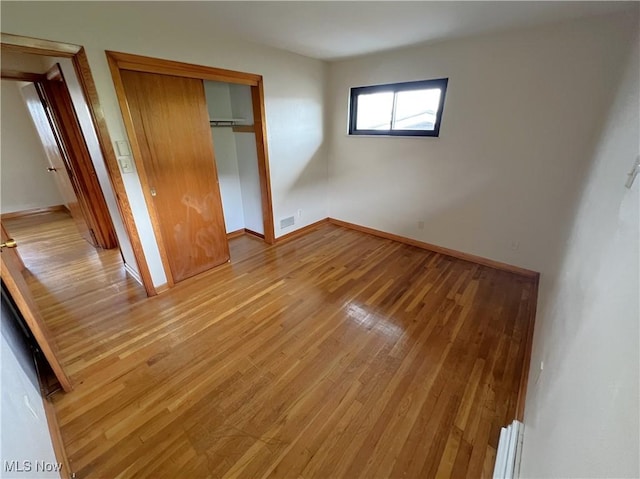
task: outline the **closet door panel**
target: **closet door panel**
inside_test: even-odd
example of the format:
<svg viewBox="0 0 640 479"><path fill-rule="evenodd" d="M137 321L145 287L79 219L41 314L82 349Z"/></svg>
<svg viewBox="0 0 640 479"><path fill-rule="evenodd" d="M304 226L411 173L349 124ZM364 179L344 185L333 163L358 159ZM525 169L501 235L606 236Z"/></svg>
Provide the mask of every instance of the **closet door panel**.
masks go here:
<svg viewBox="0 0 640 479"><path fill-rule="evenodd" d="M122 79L137 141L142 154L142 159L161 232L166 256L175 283L228 261L229 253L205 96L202 80L125 70L121 72Z"/></svg>

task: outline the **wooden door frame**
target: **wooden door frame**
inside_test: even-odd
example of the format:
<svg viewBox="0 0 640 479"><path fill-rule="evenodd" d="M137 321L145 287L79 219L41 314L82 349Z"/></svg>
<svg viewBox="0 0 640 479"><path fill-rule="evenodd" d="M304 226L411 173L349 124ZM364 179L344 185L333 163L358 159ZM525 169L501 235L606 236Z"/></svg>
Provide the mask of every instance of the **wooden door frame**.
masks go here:
<svg viewBox="0 0 640 479"><path fill-rule="evenodd" d="M2 50L12 52L33 54L43 56L70 58L89 109L100 147L106 166L110 182L115 194L117 205L136 260L142 282L148 296L155 296L157 292L154 286L128 198L120 172L116 156L111 141L104 115L90 68L87 56L83 46L67 43L33 38L5 33L1 33L1 40Z"/></svg>
<svg viewBox="0 0 640 479"><path fill-rule="evenodd" d="M275 244L275 238L267 143L263 80L261 75L229 70L137 55L111 51L106 51L106 54L131 147L141 183L146 204L149 211L152 224L169 287L173 286L174 282L162 236L159 219L151 193L148 175L145 169L139 142L135 130L121 75L122 70L169 75L204 80L247 85L251 87L254 122L254 130L256 142L264 231L264 241L268 244Z"/></svg>
<svg viewBox="0 0 640 479"><path fill-rule="evenodd" d="M25 322L52 369L62 388L65 392L69 392L73 389L73 385L62 364L60 361L58 347L52 335L40 314L32 298L29 294L23 294L28 287L23 277L10 274L10 264L6 264L10 259L5 257L4 253L0 257L0 275L8 293L22 316Z"/></svg>
<svg viewBox="0 0 640 479"><path fill-rule="evenodd" d="M90 234L97 246L106 249L119 247L114 227L101 186L98 181L94 166L73 103L70 92L59 62L46 73L46 80L34 82L42 103L48 106L49 112L45 111L57 142L63 160L67 168L66 173L74 176L69 178L74 188L84 219L88 226ZM57 94L50 89L59 88Z"/></svg>

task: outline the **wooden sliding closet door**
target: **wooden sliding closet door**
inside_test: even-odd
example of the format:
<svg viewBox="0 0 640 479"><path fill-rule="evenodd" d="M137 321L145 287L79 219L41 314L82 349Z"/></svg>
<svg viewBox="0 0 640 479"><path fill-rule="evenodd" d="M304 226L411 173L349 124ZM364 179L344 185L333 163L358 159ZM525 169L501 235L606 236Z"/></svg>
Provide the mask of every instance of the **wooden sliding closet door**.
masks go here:
<svg viewBox="0 0 640 479"><path fill-rule="evenodd" d="M121 76L137 142L141 152L144 171L148 180L149 194L152 200L161 233L164 250L174 282L181 281L229 260L229 252L205 96L203 80L123 70Z"/></svg>

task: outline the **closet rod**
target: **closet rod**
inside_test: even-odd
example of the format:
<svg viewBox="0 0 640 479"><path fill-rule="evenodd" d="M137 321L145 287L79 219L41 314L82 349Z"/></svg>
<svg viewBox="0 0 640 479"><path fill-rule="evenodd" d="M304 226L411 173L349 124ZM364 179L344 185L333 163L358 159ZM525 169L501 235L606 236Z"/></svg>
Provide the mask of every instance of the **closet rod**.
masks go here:
<svg viewBox="0 0 640 479"><path fill-rule="evenodd" d="M245 124L246 120L242 119L211 119L209 122L211 127L212 126L218 127L220 126L224 127L235 126L243 124Z"/></svg>

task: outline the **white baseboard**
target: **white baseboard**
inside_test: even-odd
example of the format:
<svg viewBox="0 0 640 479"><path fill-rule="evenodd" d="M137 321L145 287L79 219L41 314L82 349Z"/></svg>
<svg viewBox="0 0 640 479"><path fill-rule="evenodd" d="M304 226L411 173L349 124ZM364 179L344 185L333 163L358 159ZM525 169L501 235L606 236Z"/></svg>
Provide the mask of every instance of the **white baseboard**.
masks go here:
<svg viewBox="0 0 640 479"><path fill-rule="evenodd" d="M127 272L141 285L144 286L140 276L137 271L136 271L130 266L126 263L124 263L124 267Z"/></svg>

